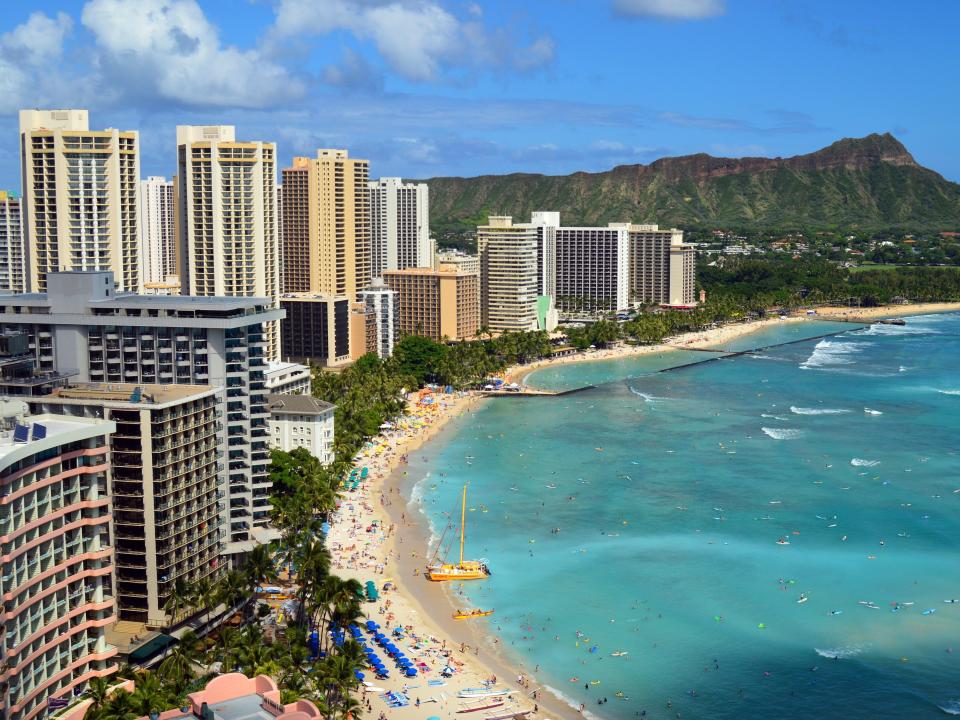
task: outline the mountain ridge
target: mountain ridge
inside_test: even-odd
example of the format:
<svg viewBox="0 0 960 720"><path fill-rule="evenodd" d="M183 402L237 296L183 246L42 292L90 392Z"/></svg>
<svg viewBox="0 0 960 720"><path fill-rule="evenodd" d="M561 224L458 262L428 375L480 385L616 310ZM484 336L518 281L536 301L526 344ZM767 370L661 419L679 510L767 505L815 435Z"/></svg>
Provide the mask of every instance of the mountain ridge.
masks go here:
<svg viewBox="0 0 960 720"><path fill-rule="evenodd" d="M424 181L430 186L431 222L436 229L465 229L484 221L486 214L509 214L523 221L532 210L559 210L564 223L602 224L620 220L689 226L703 225L853 227L871 228L912 225L947 229L960 227L960 186L918 164L903 144L888 132L857 138L843 138L815 152L788 157L722 158L703 153L659 159L649 164L619 165L605 171L550 175L530 173L460 177L436 177Z"/></svg>

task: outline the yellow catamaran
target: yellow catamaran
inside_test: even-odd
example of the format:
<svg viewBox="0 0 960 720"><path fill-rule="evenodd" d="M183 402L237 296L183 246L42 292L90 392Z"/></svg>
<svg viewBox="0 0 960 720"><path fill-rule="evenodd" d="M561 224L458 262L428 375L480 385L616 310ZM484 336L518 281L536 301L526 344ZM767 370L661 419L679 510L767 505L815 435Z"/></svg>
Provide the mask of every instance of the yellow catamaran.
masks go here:
<svg viewBox="0 0 960 720"><path fill-rule="evenodd" d="M465 561L463 557L465 537L466 485L463 489L462 500L460 534L459 563L453 564L436 562L427 566L425 574L428 579L436 582L474 580L485 579L490 575L490 571L485 562L472 560Z"/></svg>

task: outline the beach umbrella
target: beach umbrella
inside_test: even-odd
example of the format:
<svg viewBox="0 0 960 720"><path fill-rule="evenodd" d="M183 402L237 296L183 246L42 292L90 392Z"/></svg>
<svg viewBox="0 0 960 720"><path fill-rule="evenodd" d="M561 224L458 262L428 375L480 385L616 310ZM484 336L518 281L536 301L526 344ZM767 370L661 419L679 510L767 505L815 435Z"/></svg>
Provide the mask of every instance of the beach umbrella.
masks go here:
<svg viewBox="0 0 960 720"><path fill-rule="evenodd" d="M362 682L365 678L365 677L364 673L360 672L359 670L355 670L354 672L355 676L358 680Z"/></svg>
<svg viewBox="0 0 960 720"><path fill-rule="evenodd" d="M407 677L416 677L418 673L416 669L412 667L410 667L406 669L405 673Z"/></svg>

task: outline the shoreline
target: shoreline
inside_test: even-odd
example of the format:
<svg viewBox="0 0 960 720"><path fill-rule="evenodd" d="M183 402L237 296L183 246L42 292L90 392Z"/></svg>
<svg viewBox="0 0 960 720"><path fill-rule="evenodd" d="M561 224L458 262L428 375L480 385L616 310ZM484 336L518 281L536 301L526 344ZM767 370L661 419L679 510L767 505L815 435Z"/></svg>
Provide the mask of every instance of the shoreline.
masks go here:
<svg viewBox="0 0 960 720"><path fill-rule="evenodd" d="M682 349L700 349L739 338L780 323L807 321L830 321L868 324L880 320L906 316L960 311L960 302L952 303L916 303L900 305L888 305L871 308L850 308L839 306L829 306L817 308L817 314L809 315L796 313L783 317L776 316L744 322L730 323L707 330L685 333L671 337L660 343L636 346L622 345L614 348L590 351L583 351L564 357L537 361L528 364L513 366L504 373L504 379L508 382L516 382L522 385L532 373L543 368L579 362L591 362L670 352Z"/></svg>
<svg viewBox="0 0 960 720"><path fill-rule="evenodd" d="M361 490L344 497L344 507L351 515L336 513L329 538L337 573L343 577L354 577L362 582L379 574L378 583L393 582L395 588L382 596L380 607L365 605L368 617L382 623L388 614L395 618L394 625L412 625L436 652L436 642L460 668L443 686L420 686L420 677L404 682L400 677L374 683L383 689L398 690L411 686L409 707L389 710L389 717L419 718L419 709L413 703L413 695L438 694L437 706L424 711L454 720L458 689L477 685L494 675L498 686L513 690L521 702L488 711L497 714L538 709L538 713L528 713L529 718L572 718L593 716L590 710L579 711L551 687L535 682L536 668L526 668L523 660L498 647L499 639L486 625L490 620L457 622L451 616L457 605L452 589L424 580L421 574L431 534L426 515L403 490L406 475L404 458L457 423L456 419L478 408L484 397L464 392L452 396L434 395L434 412L428 423L388 431L372 439L355 460L355 466L369 466L370 476ZM591 362L715 345L782 323L809 320L869 322L885 318L960 310L960 303L934 303L860 309L823 307L817 315L797 315L737 323L669 338L667 342L646 346L627 346L584 353L507 368L505 380L521 382L543 367L579 362ZM350 567L358 552L343 562L344 543L353 543L347 550L356 550L359 531L366 526L367 546L359 554L360 562ZM369 532L373 519L380 522L379 529ZM371 707L375 713L383 708L378 702ZM517 683L521 676L527 681L523 687ZM424 406L408 405L408 411Z"/></svg>

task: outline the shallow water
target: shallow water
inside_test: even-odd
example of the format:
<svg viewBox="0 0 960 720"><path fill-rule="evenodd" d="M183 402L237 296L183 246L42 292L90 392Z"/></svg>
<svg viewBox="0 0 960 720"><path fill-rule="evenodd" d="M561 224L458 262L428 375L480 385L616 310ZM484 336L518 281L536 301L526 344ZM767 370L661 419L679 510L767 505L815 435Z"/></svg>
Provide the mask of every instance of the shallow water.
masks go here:
<svg viewBox="0 0 960 720"><path fill-rule="evenodd" d="M548 368L533 374L531 382L562 388L605 383L565 397L491 401L411 461L409 474L436 533L442 529L465 481L470 482L467 555L489 559L495 575L464 587L475 606L497 608L491 627L526 666L540 665L539 678L594 713L611 718L657 717L763 718L808 716L822 718L936 717L960 711L960 605L942 602L960 596L960 563L954 542L960 530L960 409L960 314L910 318L906 327L878 326L663 372L663 357ZM750 338L757 347L830 331L828 324L806 323L771 329Z"/></svg>

